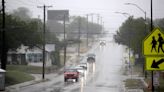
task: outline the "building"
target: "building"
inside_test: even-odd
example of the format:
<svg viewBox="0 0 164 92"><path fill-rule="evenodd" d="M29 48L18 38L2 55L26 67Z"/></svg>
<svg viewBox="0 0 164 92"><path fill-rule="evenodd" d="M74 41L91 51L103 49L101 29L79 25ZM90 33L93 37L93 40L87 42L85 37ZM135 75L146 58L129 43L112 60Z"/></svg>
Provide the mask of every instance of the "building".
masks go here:
<svg viewBox="0 0 164 92"><path fill-rule="evenodd" d="M31 49L27 46L21 45L20 48L19 47L16 51L10 50L8 53L8 59L7 59L9 64L16 64L31 65L38 66L42 66L43 56L43 50L41 48L37 47L35 47ZM46 44L45 48L46 52L45 57L46 66L50 66L52 65L51 52L55 50L54 47L55 49L55 45L53 44Z"/></svg>

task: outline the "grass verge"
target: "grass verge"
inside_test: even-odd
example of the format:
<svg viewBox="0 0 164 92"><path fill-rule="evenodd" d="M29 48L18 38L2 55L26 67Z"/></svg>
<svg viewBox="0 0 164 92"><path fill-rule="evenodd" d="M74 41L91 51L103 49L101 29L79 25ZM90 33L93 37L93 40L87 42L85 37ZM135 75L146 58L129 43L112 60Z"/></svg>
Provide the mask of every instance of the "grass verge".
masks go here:
<svg viewBox="0 0 164 92"><path fill-rule="evenodd" d="M34 66L20 65L7 65L7 70L11 71L12 70L23 72L28 73L37 74L41 74L42 72L42 67ZM53 66L49 67L46 67L45 69L45 73L49 73L53 72L57 70L57 66Z"/></svg>
<svg viewBox="0 0 164 92"><path fill-rule="evenodd" d="M32 80L34 80L34 77L27 73L26 73L19 71L12 71L10 70L6 72L6 77L5 82L6 80L6 86L8 86L20 83Z"/></svg>
<svg viewBox="0 0 164 92"><path fill-rule="evenodd" d="M125 87L129 89L137 89L138 87L138 89L142 88L142 84L141 86L142 83L140 79L127 79L123 82L125 82Z"/></svg>

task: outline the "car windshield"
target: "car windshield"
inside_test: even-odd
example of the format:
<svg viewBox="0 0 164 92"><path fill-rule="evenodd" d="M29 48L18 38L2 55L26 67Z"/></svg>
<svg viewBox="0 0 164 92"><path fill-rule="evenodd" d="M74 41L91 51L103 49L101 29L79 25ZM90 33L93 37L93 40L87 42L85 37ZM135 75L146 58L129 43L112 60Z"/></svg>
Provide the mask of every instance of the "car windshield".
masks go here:
<svg viewBox="0 0 164 92"><path fill-rule="evenodd" d="M164 92L164 0L1 0L0 3L0 92L25 92Z"/></svg>
<svg viewBox="0 0 164 92"><path fill-rule="evenodd" d="M77 70L75 69L69 69L65 70L65 72L77 72Z"/></svg>

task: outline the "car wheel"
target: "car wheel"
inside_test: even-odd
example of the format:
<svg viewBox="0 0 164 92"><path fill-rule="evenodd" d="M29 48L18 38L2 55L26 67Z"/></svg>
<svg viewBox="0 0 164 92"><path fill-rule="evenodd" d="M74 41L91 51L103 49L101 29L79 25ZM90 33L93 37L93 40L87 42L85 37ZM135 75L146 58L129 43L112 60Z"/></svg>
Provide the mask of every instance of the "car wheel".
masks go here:
<svg viewBox="0 0 164 92"><path fill-rule="evenodd" d="M64 78L64 82L67 82L67 78Z"/></svg>
<svg viewBox="0 0 164 92"><path fill-rule="evenodd" d="M76 82L80 81L78 80L80 79L76 78Z"/></svg>

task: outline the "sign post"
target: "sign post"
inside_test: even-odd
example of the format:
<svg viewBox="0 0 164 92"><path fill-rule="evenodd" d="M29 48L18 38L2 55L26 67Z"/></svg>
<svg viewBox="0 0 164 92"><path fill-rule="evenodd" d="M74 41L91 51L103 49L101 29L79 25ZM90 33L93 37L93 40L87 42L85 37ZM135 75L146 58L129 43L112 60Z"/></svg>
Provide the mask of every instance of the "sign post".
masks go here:
<svg viewBox="0 0 164 92"><path fill-rule="evenodd" d="M161 71L164 70L164 47L163 49L164 41L164 35L161 31L160 28L156 28L144 39L143 44L143 55L145 56L145 60L146 64L145 69L150 71L154 71L156 73L157 71ZM158 82L159 77L152 76L153 82L152 81L152 86L157 85L155 86L159 86L159 80Z"/></svg>

